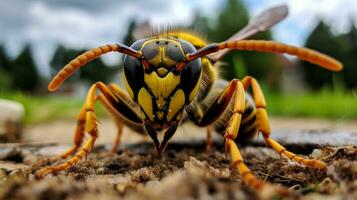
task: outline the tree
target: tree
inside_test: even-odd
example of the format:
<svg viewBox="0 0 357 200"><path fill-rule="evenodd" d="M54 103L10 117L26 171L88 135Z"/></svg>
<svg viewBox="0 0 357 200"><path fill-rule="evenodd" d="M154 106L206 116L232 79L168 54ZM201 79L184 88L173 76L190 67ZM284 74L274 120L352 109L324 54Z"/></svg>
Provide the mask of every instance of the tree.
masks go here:
<svg viewBox="0 0 357 200"><path fill-rule="evenodd" d="M356 58L357 52L357 30L355 26L351 23L352 27L351 30L347 33L340 36L339 35L340 47L339 49L341 52L339 56L340 61L344 64L344 68L342 72L345 85L347 87L352 89L357 87L357 81L356 77L357 73L357 62Z"/></svg>
<svg viewBox="0 0 357 200"><path fill-rule="evenodd" d="M5 51L5 49L3 45L0 45L0 89L9 89L11 83L10 80L9 73L10 61Z"/></svg>
<svg viewBox="0 0 357 200"><path fill-rule="evenodd" d="M331 33L329 26L322 21L320 21L316 27L311 33L308 37L306 41L305 46L312 49L320 51L336 58L340 58L342 56L339 52L341 46L338 38ZM303 68L303 72L305 81L314 89L318 89L327 86L331 87L333 84L333 72L317 67L313 64L301 61Z"/></svg>
<svg viewBox="0 0 357 200"><path fill-rule="evenodd" d="M279 88L281 77L282 66L277 62L277 58L275 55L256 52L250 52L244 51L240 52L234 51L224 57L223 62L227 64L223 66L223 70L222 68L224 78L230 80L234 78L241 78L249 74L260 80L263 80L268 83L271 88ZM209 32L208 37L211 41L218 42L224 41L248 24L249 20L249 15L244 3L240 0L227 0L225 7L223 9L218 16L217 23ZM253 39L260 39L271 40L271 33L269 31L252 36ZM237 69L241 67L245 69Z"/></svg>
<svg viewBox="0 0 357 200"><path fill-rule="evenodd" d="M95 59L86 65L86 67L82 68L81 71L80 75L80 79L84 80L88 83L91 84L98 81L107 82L109 82L113 76L114 75L118 73L115 73L119 70L119 66L118 68L114 67L109 67L106 65L104 63L101 59ZM85 51L81 51L82 54Z"/></svg>
<svg viewBox="0 0 357 200"><path fill-rule="evenodd" d="M132 36L132 33L137 25L136 21L134 20L130 20L129 27L128 25L128 30L126 34L122 40L123 44L124 44L128 46L130 46L134 41L132 40L134 40Z"/></svg>
<svg viewBox="0 0 357 200"><path fill-rule="evenodd" d="M194 17L194 19L192 23L188 28L188 29L193 31L197 33L198 34L202 35L206 33L210 30L209 24L209 20L198 11L196 11Z"/></svg>
<svg viewBox="0 0 357 200"><path fill-rule="evenodd" d="M348 88L352 89L357 87L357 79L355 78L357 73L357 62L356 58L357 50L357 30L351 21L351 29L348 33L337 35L332 34L331 29L328 25L321 21L319 23L309 36L306 42L306 46L313 49L320 51L341 61L344 66L343 72L336 73L319 68L309 63L302 62L304 71L304 76L307 83L314 89L318 89L324 87L332 87L336 80L341 83Z"/></svg>
<svg viewBox="0 0 357 200"><path fill-rule="evenodd" d="M53 76L60 70L70 61L76 57L80 54L80 52L73 50L66 49L64 46L60 45L56 48L56 49L54 54L50 62L50 67L51 76ZM79 73L75 73L65 82L72 82L78 80L80 76L79 77Z"/></svg>
<svg viewBox="0 0 357 200"><path fill-rule="evenodd" d="M24 49L22 51L14 61L12 62L11 67L9 70L12 83L12 88L17 89L24 91L32 91L39 85L40 81L40 77L37 70L35 63L32 56L32 53L30 45L25 45Z"/></svg>
<svg viewBox="0 0 357 200"><path fill-rule="evenodd" d="M5 50L5 47L2 45L0 45L0 69L2 69L6 71L8 71L10 66L10 60Z"/></svg>

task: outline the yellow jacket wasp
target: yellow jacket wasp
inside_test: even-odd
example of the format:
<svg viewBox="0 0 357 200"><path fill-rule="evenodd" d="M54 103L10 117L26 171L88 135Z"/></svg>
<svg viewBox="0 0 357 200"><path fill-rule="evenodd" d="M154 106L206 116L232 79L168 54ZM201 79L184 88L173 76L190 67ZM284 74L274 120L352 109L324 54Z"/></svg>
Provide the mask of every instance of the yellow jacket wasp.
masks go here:
<svg viewBox="0 0 357 200"><path fill-rule="evenodd" d="M255 18L243 29L226 41L207 45L205 41L194 34L183 31L174 31L159 33L150 37L138 40L129 47L121 44L109 44L87 51L70 62L54 77L48 87L49 91L54 91L69 77L78 69L94 59L109 52L118 52L124 54L124 81L127 92L113 84L107 85L101 82L94 83L89 90L86 100L78 116L78 123L75 135L74 146L59 157L64 158L75 153L75 156L60 165L44 167L36 173L36 177L42 177L49 173L67 169L77 163L90 152L98 136L97 123L94 111L94 104L98 99L113 115L119 130L113 150L115 153L119 143L123 125L127 125L140 132L148 134L152 139L158 154L161 155L167 143L174 134L178 126L189 120L199 127L212 127L224 137L226 151L230 154L233 167L238 169L245 183L253 188L259 188L264 185L262 181L258 180L244 163L236 143L250 138L258 133L262 133L265 142L277 152L292 160L307 166L319 169L325 169L326 165L322 161L302 158L287 150L277 142L270 137L271 131L266 110L266 105L262 91L257 80L249 76L245 77L241 80L235 79L228 82L218 79L216 64L229 50L244 50L266 52L292 55L332 71L338 71L342 70L342 64L328 56L312 50L293 46L272 41L243 40L256 33L265 30L286 17L287 13L287 6L279 6L267 10ZM81 147L85 131L92 137ZM246 91L250 86L252 90L252 98ZM163 140L159 141L158 134L163 134Z"/></svg>

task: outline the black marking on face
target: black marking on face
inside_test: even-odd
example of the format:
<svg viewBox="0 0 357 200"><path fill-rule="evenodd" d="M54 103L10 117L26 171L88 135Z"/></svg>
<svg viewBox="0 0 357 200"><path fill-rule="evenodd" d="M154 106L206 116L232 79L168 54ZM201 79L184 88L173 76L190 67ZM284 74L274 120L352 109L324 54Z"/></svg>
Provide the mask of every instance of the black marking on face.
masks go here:
<svg viewBox="0 0 357 200"><path fill-rule="evenodd" d="M141 87L143 87L144 83L144 71L142 66L139 60L136 58L126 55L124 58L124 73L127 81L134 94L134 96L133 100L136 101L137 99L137 95ZM139 50L143 44L146 40L147 39L143 39L135 42L130 47L136 50Z"/></svg>
<svg viewBox="0 0 357 200"><path fill-rule="evenodd" d="M181 87L184 91L187 102L189 100L189 96L192 90L193 90L197 83L200 78L201 70L201 59L197 59L193 61L189 63L188 63L182 71L181 78ZM183 49L185 54L196 52L196 50L194 46L190 43L184 40L179 40L180 43Z"/></svg>
<svg viewBox="0 0 357 200"><path fill-rule="evenodd" d="M181 75L181 79L180 84L185 94L185 98L187 102L189 100L189 96L192 90L194 89L200 78L201 72L201 60L199 59L197 59L187 64L186 67L182 70Z"/></svg>

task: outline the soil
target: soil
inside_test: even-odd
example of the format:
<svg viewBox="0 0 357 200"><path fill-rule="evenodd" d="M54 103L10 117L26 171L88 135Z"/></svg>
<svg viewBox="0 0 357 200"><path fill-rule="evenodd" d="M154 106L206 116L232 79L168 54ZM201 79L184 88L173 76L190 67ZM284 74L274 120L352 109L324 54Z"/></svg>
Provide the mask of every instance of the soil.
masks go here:
<svg viewBox="0 0 357 200"><path fill-rule="evenodd" d="M68 148L67 143L70 139L63 139L59 144L52 143L51 136L45 137L44 130L36 129L44 133L42 141L36 140L39 135L31 134L26 136L28 143L16 144L0 144L0 199L129 199L352 199L357 199L357 150L355 129L323 129L319 126L315 129L304 129L284 127L278 127L278 140L290 150L308 157L320 159L328 163L327 171L320 171L308 168L279 157L277 153L265 146L261 140L255 140L251 145L239 147L246 163L257 177L268 182L268 187L260 191L253 190L241 182L239 173L231 169L230 160L225 156L222 138L214 137L213 149L209 154L205 150L205 130L193 130L189 127L183 129L169 145L161 158L156 156L151 142L133 134L127 133L123 144L117 154L109 156L110 144L106 142L108 138L102 133L105 139L98 143L86 159L68 170L57 173L38 180L33 175L36 170L44 166L63 162L63 159L54 163L49 162L50 157ZM300 142L284 139L288 133L291 138L298 138L303 135ZM333 144L339 133L346 134L338 141L338 145ZM320 143L316 142L321 137L329 137ZM312 137L317 134L325 134L318 137Z"/></svg>

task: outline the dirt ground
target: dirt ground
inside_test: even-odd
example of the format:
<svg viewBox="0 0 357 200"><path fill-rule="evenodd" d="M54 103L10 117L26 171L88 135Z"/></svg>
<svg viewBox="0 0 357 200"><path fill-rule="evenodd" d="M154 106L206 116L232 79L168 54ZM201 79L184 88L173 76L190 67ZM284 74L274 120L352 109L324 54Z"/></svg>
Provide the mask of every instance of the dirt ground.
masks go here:
<svg viewBox="0 0 357 200"><path fill-rule="evenodd" d="M338 133L338 137L327 140L332 141L336 144L336 140L340 140L342 134L357 133L357 121L332 120L297 118L283 118L271 117L270 120L273 131L273 137L277 138L282 138L282 140L295 140L301 142L301 135L297 138L293 136L291 138L291 132L300 132L328 133L325 138L331 138L331 133ZM30 142L53 142L61 144L72 144L74 131L76 124L75 120L71 121L57 121L35 125L27 128L24 134L24 140ZM101 134L100 138L97 140L97 144L112 144L116 133L116 128L111 119L100 119L100 125L99 129ZM181 140L204 139L206 131L189 125L179 128L173 137L173 141L177 139ZM144 140L144 138L137 134L132 134L132 131L128 130L124 130L123 139L122 139L124 143L133 143ZM320 143L323 138L319 137L319 141L314 141L312 142ZM342 143L347 140L344 137ZM357 145L357 138L355 141Z"/></svg>
<svg viewBox="0 0 357 200"><path fill-rule="evenodd" d="M222 139L216 135L211 153L205 153L205 129L197 129L187 126L179 130L161 158L155 155L153 146L150 141L126 130L123 138L124 142L117 154L113 156L108 155L115 133L115 127L107 120L102 121L102 132L100 140L86 160L66 171L47 176L40 180L36 180L33 174L40 167L55 163L49 163L48 158L68 148L75 123L71 122L55 122L28 128L25 133L26 144L0 144L0 199L124 199L352 199L357 199L357 128L354 122L344 122L294 119L290 120L276 118L271 120L275 138L293 152L325 161L328 165L327 171L319 171L302 166L279 157L277 153L265 146L261 140L254 140L252 144L240 148L246 163L257 177L270 183L264 190L255 191L249 188L242 182L238 173L231 169L229 158L225 157Z"/></svg>

